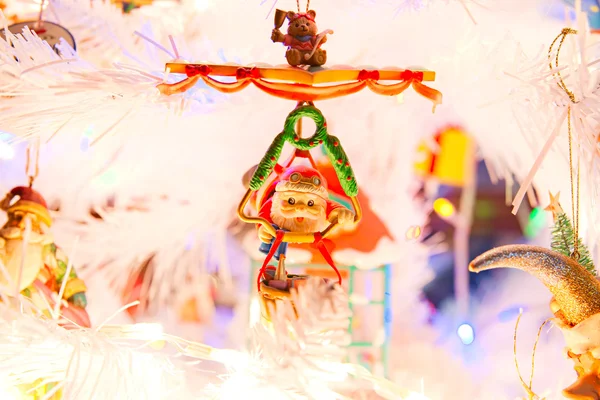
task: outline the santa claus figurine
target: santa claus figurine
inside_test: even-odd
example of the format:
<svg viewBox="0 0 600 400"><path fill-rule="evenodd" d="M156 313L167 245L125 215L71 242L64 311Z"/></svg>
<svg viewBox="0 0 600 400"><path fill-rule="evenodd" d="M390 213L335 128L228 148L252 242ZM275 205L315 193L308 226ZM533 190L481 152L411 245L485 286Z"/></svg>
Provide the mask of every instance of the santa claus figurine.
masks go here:
<svg viewBox="0 0 600 400"><path fill-rule="evenodd" d="M331 223L337 222L341 226L353 223L354 219L354 213L340 204L334 202L329 199L326 183L322 175L315 169L305 166L295 166L289 168L281 174L280 178L272 183L265 194L264 201L259 210L259 216L270 222L276 230L280 230L292 232L313 233L322 231ZM262 242L260 251L268 255L275 239L263 226L259 226L258 233L259 237ZM287 249L287 243L282 242L275 251L274 256L282 266ZM276 279L284 279L282 269L278 267Z"/></svg>
<svg viewBox="0 0 600 400"><path fill-rule="evenodd" d="M41 195L30 187L20 186L11 190L1 202L0 206L8 215L8 220L0 230L0 259L8 272L12 285L19 285L18 290L21 294L30 298L40 309L47 309L49 304L52 308L57 300L61 302L61 314L68 320L85 327L90 327L89 316L85 310L87 303L85 285L72 268L68 277L66 277L68 258L54 243L53 235L49 229L53 222L45 201ZM62 299L55 300L66 278ZM12 289L2 273L0 283ZM25 232L28 223L31 227L24 247Z"/></svg>

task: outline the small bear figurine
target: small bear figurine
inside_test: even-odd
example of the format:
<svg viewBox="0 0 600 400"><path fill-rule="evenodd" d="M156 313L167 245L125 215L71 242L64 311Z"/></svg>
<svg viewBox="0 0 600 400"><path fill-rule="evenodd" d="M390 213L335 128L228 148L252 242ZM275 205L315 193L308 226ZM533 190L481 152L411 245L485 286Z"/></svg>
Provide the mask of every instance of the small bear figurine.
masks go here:
<svg viewBox="0 0 600 400"><path fill-rule="evenodd" d="M327 41L327 34L334 32L327 30L317 35L317 26L315 22L316 12L313 10L309 10L305 13L297 13L293 11L285 12L277 9L276 18L276 26L272 32L271 38L273 42L280 42L287 46L286 59L291 66L307 65L312 66L320 66L326 63L327 57L327 52L319 47ZM288 33L284 34L279 30L285 18L289 20Z"/></svg>

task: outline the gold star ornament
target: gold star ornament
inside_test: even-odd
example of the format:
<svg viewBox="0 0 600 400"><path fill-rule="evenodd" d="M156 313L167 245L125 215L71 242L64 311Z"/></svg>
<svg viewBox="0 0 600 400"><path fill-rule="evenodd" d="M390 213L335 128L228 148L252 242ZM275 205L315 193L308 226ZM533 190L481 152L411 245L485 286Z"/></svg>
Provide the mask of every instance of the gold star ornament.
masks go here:
<svg viewBox="0 0 600 400"><path fill-rule="evenodd" d="M560 192L558 192L553 196L551 192L549 192L550 202L550 204L543 210L552 212L553 218L555 221L556 219L558 214L563 213L564 213L564 211L561 206L559 202L559 200Z"/></svg>

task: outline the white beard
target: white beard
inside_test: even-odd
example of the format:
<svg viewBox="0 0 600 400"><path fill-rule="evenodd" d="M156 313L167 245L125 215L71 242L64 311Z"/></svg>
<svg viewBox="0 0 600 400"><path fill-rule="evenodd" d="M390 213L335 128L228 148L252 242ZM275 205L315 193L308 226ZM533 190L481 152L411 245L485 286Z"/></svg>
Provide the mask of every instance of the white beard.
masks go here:
<svg viewBox="0 0 600 400"><path fill-rule="evenodd" d="M4 238L5 240L22 239L24 233L23 229L16 227L5 227L0 230L0 237ZM49 233L39 233L32 230L29 235L29 243L34 244L41 243L48 244L53 242L53 236Z"/></svg>
<svg viewBox="0 0 600 400"><path fill-rule="evenodd" d="M296 232L309 233L321 231L325 228L321 222L321 219L314 219L304 218L303 222L299 222L294 218L287 218L282 215L279 209L279 202L274 201L272 205L271 214L271 218L274 224L276 224L281 229L286 230L292 232Z"/></svg>
<svg viewBox="0 0 600 400"><path fill-rule="evenodd" d="M38 275L41 269L44 265L43 254L43 248L54 240L51 234L43 234L35 232L30 232L28 244L23 258L23 231L16 227L5 227L0 230L0 238L2 238L3 245L0 249L0 259L4 265L12 282L12 285L6 280L4 274L0 273L0 284L8 287L9 293L12 295L19 280L19 274L21 269L21 265L24 257L23 268L21 274L21 279L19 288L19 292L31 285Z"/></svg>
<svg viewBox="0 0 600 400"><path fill-rule="evenodd" d="M4 246L0 251L0 257L12 281L12 286L7 282L3 274L0 275L0 283L9 287L9 294L13 292L19 280L19 272L21 269L21 264L23 257L23 239L10 239L5 242ZM21 279L19 288L19 292L31 285L36 278L44 264L42 254L44 245L40 243L35 244L29 243L26 250L21 275Z"/></svg>

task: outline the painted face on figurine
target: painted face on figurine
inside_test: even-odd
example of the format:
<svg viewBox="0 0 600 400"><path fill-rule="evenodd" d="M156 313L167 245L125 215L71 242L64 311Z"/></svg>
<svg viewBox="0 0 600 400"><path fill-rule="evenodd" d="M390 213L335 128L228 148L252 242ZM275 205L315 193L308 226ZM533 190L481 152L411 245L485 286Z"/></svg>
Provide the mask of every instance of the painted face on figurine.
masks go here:
<svg viewBox="0 0 600 400"><path fill-rule="evenodd" d="M288 34L300 40L306 37L314 37L317 33L317 26L314 21L316 14L313 10L309 10L306 14L306 17L302 14L297 14L292 11L288 12L286 16L289 21L288 30ZM299 18L298 15L302 15Z"/></svg>
<svg viewBox="0 0 600 400"><path fill-rule="evenodd" d="M308 193L291 191L275 192L273 199L272 214L273 222L285 230L296 232L314 232L320 230L324 221L326 221L326 201L321 197L312 193Z"/></svg>
<svg viewBox="0 0 600 400"><path fill-rule="evenodd" d="M31 231L29 237L29 241L32 243L36 243L46 239L49 232L49 228L44 223L40 221L34 213L26 213L22 211L17 211L9 213L7 222L0 230L0 237L7 239L22 239L26 226L26 219L28 218L31 222Z"/></svg>

